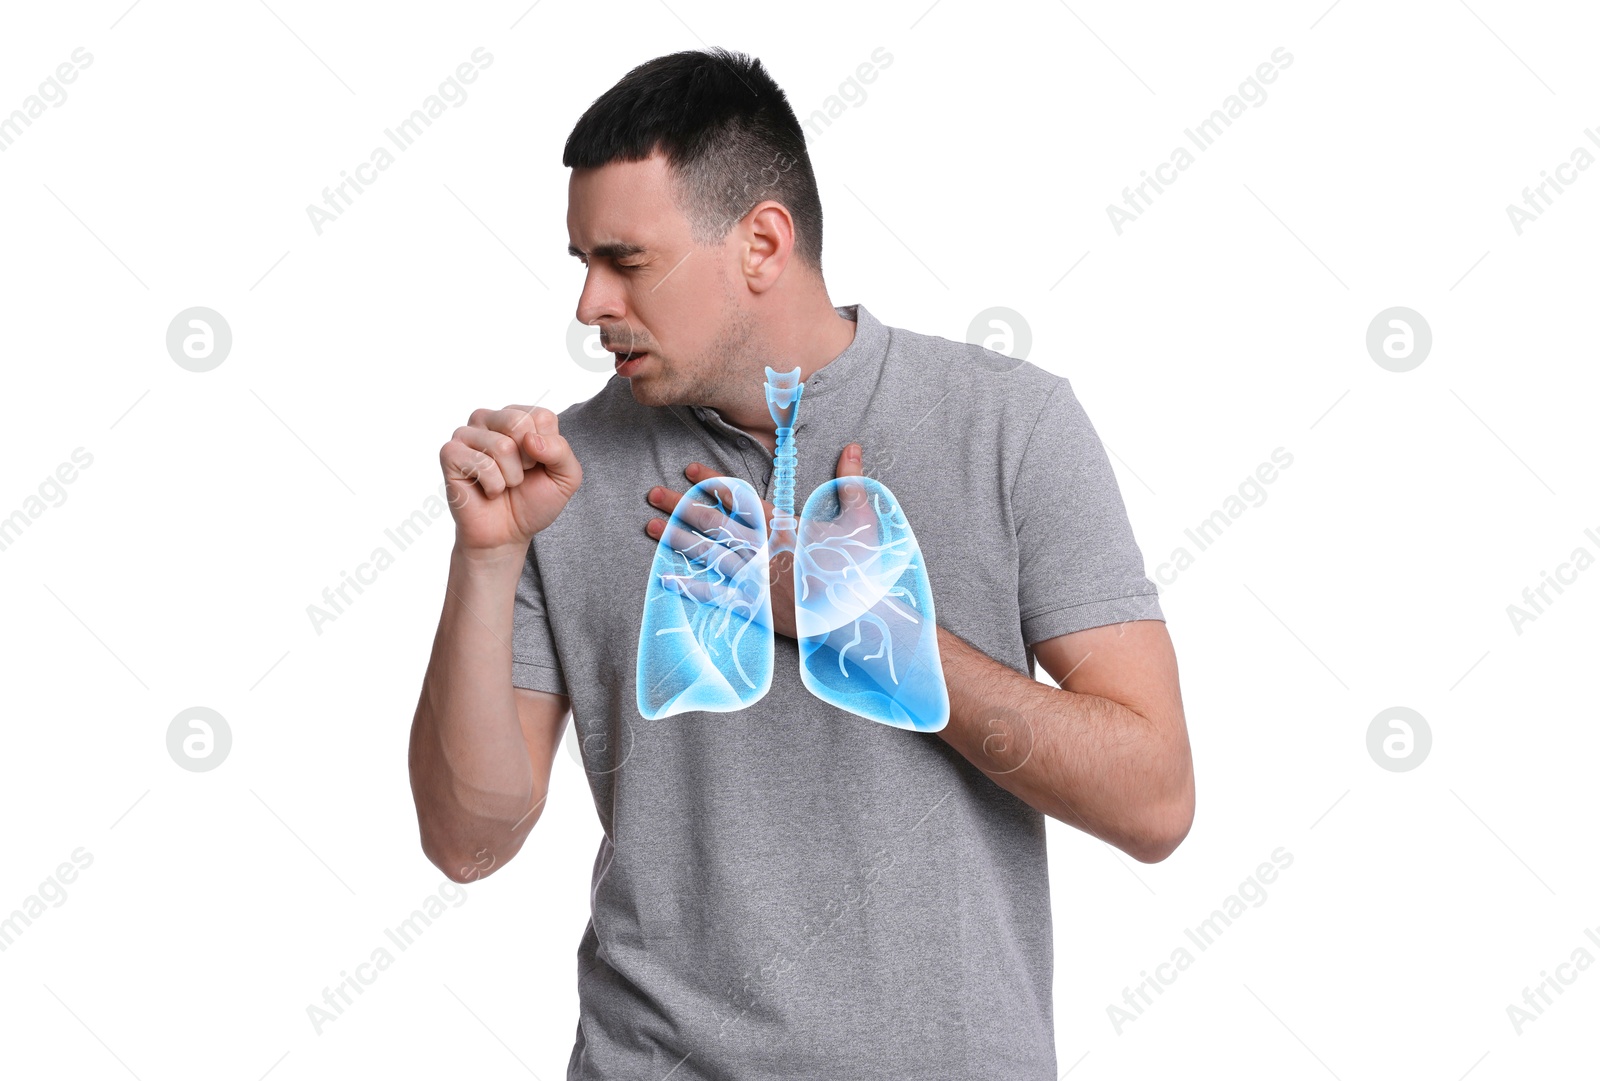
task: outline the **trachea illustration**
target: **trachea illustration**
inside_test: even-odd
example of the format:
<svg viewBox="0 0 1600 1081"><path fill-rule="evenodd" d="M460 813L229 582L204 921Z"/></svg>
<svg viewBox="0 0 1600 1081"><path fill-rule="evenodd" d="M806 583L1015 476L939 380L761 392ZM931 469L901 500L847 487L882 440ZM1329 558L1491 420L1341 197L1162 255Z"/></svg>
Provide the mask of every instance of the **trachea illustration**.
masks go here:
<svg viewBox="0 0 1600 1081"><path fill-rule="evenodd" d="M795 422L804 387L797 368L782 374L768 367L764 392L777 431L770 533L755 488L739 478L720 477L698 483L680 500L657 547L648 584L637 659L638 709L649 720L689 711L732 712L758 701L771 687L774 636L769 581L772 556L793 552L794 607L802 683L816 696L846 711L893 727L936 732L948 722L949 702L938 651L933 598L921 552L910 524L890 489L872 477L844 477L828 481L812 492L798 521L794 518Z"/></svg>
<svg viewBox="0 0 1600 1081"><path fill-rule="evenodd" d="M799 368L781 374L767 366L765 389L767 403L776 427L776 447L774 461L773 499L774 513L771 523L773 551L793 551L794 509L794 491L796 456L793 437L794 423L804 387L799 380Z"/></svg>

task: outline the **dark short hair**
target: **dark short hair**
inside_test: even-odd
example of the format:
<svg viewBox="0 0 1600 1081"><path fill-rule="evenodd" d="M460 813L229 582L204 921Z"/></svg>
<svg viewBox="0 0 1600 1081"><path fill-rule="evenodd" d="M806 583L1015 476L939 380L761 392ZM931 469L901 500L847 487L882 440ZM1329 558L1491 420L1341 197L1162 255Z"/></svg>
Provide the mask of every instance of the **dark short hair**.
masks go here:
<svg viewBox="0 0 1600 1081"><path fill-rule="evenodd" d="M636 66L590 105L577 122L564 145L563 165L587 169L621 161L640 161L660 150L678 180L680 203L702 244L718 240L759 202L770 198L785 206L794 221L796 254L807 264L821 270L822 210L802 128L784 93L757 59L717 47L665 55Z"/></svg>

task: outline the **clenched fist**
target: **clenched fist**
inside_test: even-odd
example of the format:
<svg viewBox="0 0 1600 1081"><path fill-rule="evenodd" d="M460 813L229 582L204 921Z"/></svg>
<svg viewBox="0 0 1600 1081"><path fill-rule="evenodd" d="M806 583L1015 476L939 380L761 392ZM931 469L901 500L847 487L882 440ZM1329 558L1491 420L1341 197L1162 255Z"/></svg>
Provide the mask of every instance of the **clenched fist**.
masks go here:
<svg viewBox="0 0 1600 1081"><path fill-rule="evenodd" d="M457 545L475 555L524 555L532 536L554 522L582 482L582 468L567 441L559 433L557 416L548 409L510 404L501 410L478 409L440 450L440 459L457 530Z"/></svg>

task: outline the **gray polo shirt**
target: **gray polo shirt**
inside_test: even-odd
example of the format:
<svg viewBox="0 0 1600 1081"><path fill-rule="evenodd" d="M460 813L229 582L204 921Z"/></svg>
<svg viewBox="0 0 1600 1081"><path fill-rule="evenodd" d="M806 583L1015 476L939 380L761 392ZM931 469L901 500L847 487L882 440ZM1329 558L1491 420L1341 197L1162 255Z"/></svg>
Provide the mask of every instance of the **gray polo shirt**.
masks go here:
<svg viewBox="0 0 1600 1081"><path fill-rule="evenodd" d="M655 545L642 528L658 512L645 501L649 487L689 488L681 470L696 459L771 495L772 457L707 407L638 405L625 379L614 376L595 396L560 413L560 426L583 465L584 483L554 524L533 538L515 604L513 684L568 695L604 837L593 866L591 919L578 945L579 1022L568 1079L721 1079L991 1079L1056 1081L1052 1012L1053 949L1044 819L939 738L871 722L814 698L801 683L797 643L779 635L771 691L739 713L692 712L646 722L635 707L635 662L642 608ZM1065 378L978 347L885 326L859 305L837 309L858 324L852 345L806 381L796 428L796 505L832 475L842 446L860 441L868 469L898 497L922 548L939 623L1012 670L1033 674L1032 643L1123 620L1163 618L1103 446Z"/></svg>

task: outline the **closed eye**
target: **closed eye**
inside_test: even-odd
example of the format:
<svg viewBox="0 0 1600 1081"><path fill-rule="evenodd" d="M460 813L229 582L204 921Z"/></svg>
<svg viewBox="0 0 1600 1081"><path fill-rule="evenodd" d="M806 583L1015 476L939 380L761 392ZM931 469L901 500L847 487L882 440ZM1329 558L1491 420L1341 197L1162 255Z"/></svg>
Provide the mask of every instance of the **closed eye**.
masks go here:
<svg viewBox="0 0 1600 1081"><path fill-rule="evenodd" d="M590 256L611 261L613 265L626 269L632 269L649 264L648 258L632 263L623 263L618 260L631 258L638 259L647 254L642 246L629 243L612 242L597 245L593 251L587 252L579 249L574 245L569 245L568 250L569 254L577 258L587 267Z"/></svg>

